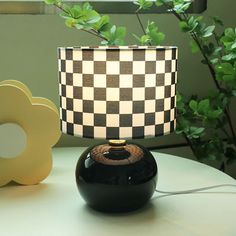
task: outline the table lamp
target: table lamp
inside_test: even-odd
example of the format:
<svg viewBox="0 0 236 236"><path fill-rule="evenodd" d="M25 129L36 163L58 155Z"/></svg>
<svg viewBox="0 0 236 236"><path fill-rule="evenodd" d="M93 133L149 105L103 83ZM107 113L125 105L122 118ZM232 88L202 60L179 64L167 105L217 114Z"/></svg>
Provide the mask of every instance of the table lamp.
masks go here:
<svg viewBox="0 0 236 236"><path fill-rule="evenodd" d="M79 158L76 169L76 181L80 193L89 206L97 210L108 212L123 212L135 210L146 204L155 191L157 179L157 166L154 158L148 150L140 145L127 141L131 139L139 139L165 135L175 130L176 122L176 93L177 71L177 47L137 46L98 46L96 47L74 47L58 48L59 84L61 131L67 134L87 138L109 140L89 148Z"/></svg>

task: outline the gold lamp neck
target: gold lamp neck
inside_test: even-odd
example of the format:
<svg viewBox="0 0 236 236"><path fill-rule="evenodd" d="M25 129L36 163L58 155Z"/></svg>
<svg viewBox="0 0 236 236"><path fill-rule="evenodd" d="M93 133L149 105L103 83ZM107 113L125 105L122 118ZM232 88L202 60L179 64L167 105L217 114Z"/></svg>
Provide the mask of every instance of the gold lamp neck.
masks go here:
<svg viewBox="0 0 236 236"><path fill-rule="evenodd" d="M126 144L126 140L109 140L109 145L113 148L118 148L119 149L125 146Z"/></svg>

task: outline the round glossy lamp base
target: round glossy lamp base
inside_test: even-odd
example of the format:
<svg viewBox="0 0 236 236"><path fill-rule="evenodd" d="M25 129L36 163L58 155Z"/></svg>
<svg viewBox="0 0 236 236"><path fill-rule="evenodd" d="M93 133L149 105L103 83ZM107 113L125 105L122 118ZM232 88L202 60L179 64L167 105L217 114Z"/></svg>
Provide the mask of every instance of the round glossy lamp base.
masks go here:
<svg viewBox="0 0 236 236"><path fill-rule="evenodd" d="M154 158L150 152L145 148L139 145L130 144L126 144L123 146L105 143L88 149L82 154L77 164L76 171L76 181L80 194L90 207L103 212L126 212L138 209L139 208L146 204L153 194L156 188L157 174L157 166Z"/></svg>

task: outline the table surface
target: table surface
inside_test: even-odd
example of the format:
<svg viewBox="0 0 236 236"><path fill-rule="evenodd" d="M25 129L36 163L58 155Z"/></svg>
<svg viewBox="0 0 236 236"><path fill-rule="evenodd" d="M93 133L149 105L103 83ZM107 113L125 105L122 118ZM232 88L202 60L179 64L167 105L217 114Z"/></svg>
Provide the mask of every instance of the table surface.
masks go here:
<svg viewBox="0 0 236 236"><path fill-rule="evenodd" d="M236 230L235 217L236 213L236 189L229 187L225 187L206 191L201 193L174 195L167 195L155 193L149 204L137 211L131 213L121 214L106 214L94 211L87 206L80 196L75 183L74 172L78 157L85 148L55 148L53 151L53 169L49 177L40 184L32 186L24 186L10 185L0 189L0 235L5 236L95 236L113 236L117 235L128 236L136 235L161 236L236 236ZM172 191L176 191L202 187L220 184L236 184L236 181L227 175L215 169L197 162L170 155L157 153L153 153L157 161L159 171L157 188L161 190Z"/></svg>

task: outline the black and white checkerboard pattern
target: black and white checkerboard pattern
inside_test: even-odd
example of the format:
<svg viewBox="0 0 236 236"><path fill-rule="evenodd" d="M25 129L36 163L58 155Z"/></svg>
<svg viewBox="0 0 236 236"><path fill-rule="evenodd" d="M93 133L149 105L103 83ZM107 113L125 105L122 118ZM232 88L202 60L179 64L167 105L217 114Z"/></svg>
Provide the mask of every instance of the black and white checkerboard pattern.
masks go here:
<svg viewBox="0 0 236 236"><path fill-rule="evenodd" d="M176 122L176 93L177 71L177 47L128 47L102 47L84 47L62 48L58 49L60 108L61 128L63 132L71 135L90 138L119 139L153 137L167 134L175 130Z"/></svg>

